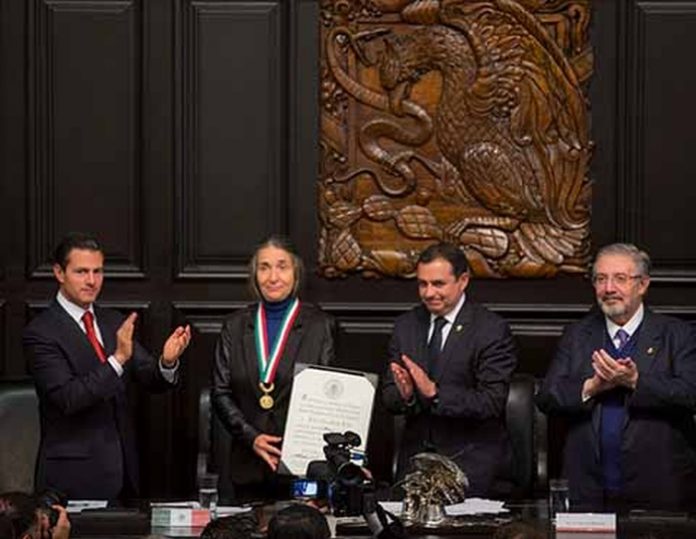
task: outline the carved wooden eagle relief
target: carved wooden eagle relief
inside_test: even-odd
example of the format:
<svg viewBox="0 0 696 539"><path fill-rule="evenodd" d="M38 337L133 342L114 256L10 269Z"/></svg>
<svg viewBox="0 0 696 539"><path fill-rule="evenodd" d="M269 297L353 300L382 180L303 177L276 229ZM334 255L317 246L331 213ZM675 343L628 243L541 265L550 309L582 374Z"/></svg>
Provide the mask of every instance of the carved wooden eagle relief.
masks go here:
<svg viewBox="0 0 696 539"><path fill-rule="evenodd" d="M590 15L590 0L415 0L324 0L321 5L322 37L321 91L321 163L318 195L321 226L319 260L322 273L329 278L359 272L366 276L413 276L418 254L433 241L450 241L464 248L474 275L490 277L549 277L561 272L586 272L589 256L591 190L588 175L592 144L589 138L589 116L585 89L592 71L592 54L587 34Z"/></svg>

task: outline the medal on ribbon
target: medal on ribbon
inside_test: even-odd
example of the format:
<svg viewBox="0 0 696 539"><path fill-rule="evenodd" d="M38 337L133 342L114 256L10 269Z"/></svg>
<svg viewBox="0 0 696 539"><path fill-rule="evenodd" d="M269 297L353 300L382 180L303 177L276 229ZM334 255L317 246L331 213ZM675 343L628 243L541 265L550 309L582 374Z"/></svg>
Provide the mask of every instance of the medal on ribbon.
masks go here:
<svg viewBox="0 0 696 539"><path fill-rule="evenodd" d="M288 308L280 327L273 349L269 352L269 347L267 331L265 310L261 301L258 306L255 325L255 339L260 380L259 387L263 394L259 399L259 406L266 411L272 409L275 403L271 394L274 390L274 382L278 364L285 348L290 331L300 309L300 301L296 297Z"/></svg>

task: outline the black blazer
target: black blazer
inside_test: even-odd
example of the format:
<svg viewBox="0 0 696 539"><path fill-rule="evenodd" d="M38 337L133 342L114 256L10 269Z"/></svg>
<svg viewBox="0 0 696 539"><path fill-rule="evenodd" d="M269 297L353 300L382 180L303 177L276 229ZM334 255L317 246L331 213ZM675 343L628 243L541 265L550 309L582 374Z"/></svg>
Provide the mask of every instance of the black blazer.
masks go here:
<svg viewBox="0 0 696 539"><path fill-rule="evenodd" d="M23 339L25 351L36 386L40 409L41 436L35 479L37 489L49 487L63 491L70 499L115 499L126 484L136 494L138 490L138 472L136 446L126 400L128 383L134 378L153 391L165 390L171 386L162 376L156 361L136 341L132 358L125 364L123 376L119 377L111 365L100 361L82 329L55 300L25 328ZM115 335L124 318L119 312L95 306L95 317L101 332L107 357L116 349Z"/></svg>
<svg viewBox="0 0 696 539"><path fill-rule="evenodd" d="M636 391L626 391L625 405L627 411L622 444L622 461L626 502L632 507L665 508L670 509L680 507L693 509L696 497L696 429L693 416L696 411L696 333L686 322L655 313L646 308L633 360L638 364L639 376ZM601 509L603 496L599 432L601 416L601 403L595 398L583 403L581 395L584 381L593 375L591 355L595 350L608 347L608 338L604 315L595 308L590 314L566 329L537 398L538 407L546 413L562 417L569 427L564 449L563 474L569 481L571 501L577 508Z"/></svg>
<svg viewBox="0 0 696 539"><path fill-rule="evenodd" d="M381 392L384 404L392 413L406 413L406 425L399 455L399 476L403 475L412 455L431 448L455 461L466 473L471 483L468 495L487 496L509 490L511 455L505 427L505 409L510 380L517 363L513 340L508 326L502 318L467 299L449 333L434 377L439 389L438 402L434 404L420 398L414 406L406 406L399 393L389 369L385 373ZM421 305L396 320L389 348L389 361L398 360L403 353L427 370L427 340L431 314Z"/></svg>
<svg viewBox="0 0 696 539"><path fill-rule="evenodd" d="M283 436L288 408L295 363L330 365L334 359L334 319L315 306L302 302L298 315L291 329L285 349L278 366L272 395L275 402L272 410L263 410L258 403L260 398L258 363L254 337L254 323L257 304L251 305L229 316L225 321L216 347L213 377L212 402L214 412L231 436L229 455L216 456L220 477L220 489L222 497L229 498L235 485L263 484L273 481L274 474L265 462L253 452L253 442L256 436L262 433Z"/></svg>

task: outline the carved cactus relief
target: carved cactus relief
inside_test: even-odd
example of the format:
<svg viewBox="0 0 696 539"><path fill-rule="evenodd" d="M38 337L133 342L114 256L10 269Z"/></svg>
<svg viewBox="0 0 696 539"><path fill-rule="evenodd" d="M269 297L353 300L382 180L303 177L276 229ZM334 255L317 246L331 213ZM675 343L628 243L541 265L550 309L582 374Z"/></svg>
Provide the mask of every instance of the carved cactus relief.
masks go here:
<svg viewBox="0 0 696 539"><path fill-rule="evenodd" d="M591 147L586 87L592 71L592 53L588 38L590 0L321 0L321 163L318 194L320 221L319 265L324 276L333 277L359 272L366 276L413 276L418 253L435 241L447 240L464 247L474 275L490 277L549 277L561 272L585 272L588 263L591 189L588 174Z"/></svg>

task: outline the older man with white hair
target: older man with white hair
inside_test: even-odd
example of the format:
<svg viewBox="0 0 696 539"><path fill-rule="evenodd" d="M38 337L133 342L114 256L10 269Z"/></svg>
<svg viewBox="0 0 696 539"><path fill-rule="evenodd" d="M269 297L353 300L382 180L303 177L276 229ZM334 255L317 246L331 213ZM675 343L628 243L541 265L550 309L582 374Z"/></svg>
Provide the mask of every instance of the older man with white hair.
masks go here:
<svg viewBox="0 0 696 539"><path fill-rule="evenodd" d="M617 243L601 248L593 264L592 277L598 308L566 329L537 398L537 403L544 412L564 418L568 428L564 451L563 471L569 482L571 502L577 508L597 509L654 508L693 508L696 500L696 359L696 334L690 325L680 320L653 312L642 302L650 285L650 257L632 244Z"/></svg>

